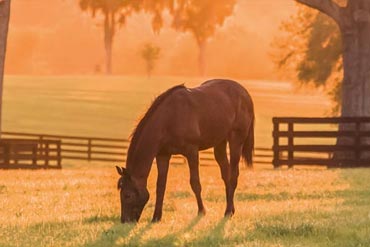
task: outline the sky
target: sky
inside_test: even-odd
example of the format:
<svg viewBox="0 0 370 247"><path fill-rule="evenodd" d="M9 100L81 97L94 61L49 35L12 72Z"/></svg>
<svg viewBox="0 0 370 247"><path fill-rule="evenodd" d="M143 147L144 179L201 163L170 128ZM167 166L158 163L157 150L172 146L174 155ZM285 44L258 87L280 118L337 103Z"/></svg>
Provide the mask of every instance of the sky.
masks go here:
<svg viewBox="0 0 370 247"><path fill-rule="evenodd" d="M91 14L80 11L78 0L14 0L12 4L6 66L6 74L39 75L89 75L104 72L105 61L102 22L101 17L92 18ZM279 24L296 12L296 5L293 0L239 0L234 10L234 14L227 19L224 24L209 41L206 53L207 68L206 75L210 76L229 77L247 79L276 79L278 74L271 59L271 44L279 32ZM178 32L171 28L170 19L167 18L164 27L159 34L154 34L151 28L151 17L142 13L130 16L124 27L120 28L114 40L113 55L113 73L120 75L140 75L145 74L145 63L139 54L145 43L153 43L161 48L161 53L153 75L198 76L197 62L198 48L191 34Z"/></svg>

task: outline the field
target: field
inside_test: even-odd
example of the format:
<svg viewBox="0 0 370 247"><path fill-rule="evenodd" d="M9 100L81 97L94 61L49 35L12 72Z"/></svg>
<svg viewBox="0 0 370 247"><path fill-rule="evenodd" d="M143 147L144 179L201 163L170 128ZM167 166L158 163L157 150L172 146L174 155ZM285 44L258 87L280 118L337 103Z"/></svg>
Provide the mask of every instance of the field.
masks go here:
<svg viewBox="0 0 370 247"><path fill-rule="evenodd" d="M18 170L0 171L0 246L300 246L370 246L370 170L363 169L330 170L315 168L303 168L290 170L259 167L252 171L242 167L236 197L236 215L230 219L223 219L225 205L223 184L217 167L201 167L201 179L203 187L203 196L208 214L202 218L196 217L196 202L190 188L187 168L183 166L171 166L165 200L163 222L151 225L150 220L154 209L156 173L154 168L149 178L150 200L145 209L140 224L120 224L119 196L116 186L118 176L112 164L102 164L73 162L68 164L60 171L32 171ZM10 131L108 137L128 137L137 120L143 113L155 96L172 85L186 82L188 86L198 85L201 80L194 78L176 78L166 77L149 80L138 77L16 77L12 76L5 79L3 115L3 130ZM296 90L288 83L241 81L254 98L256 113L256 146L271 147L272 116L322 116L329 111L330 105L323 94Z"/></svg>
<svg viewBox="0 0 370 247"><path fill-rule="evenodd" d="M10 131L72 135L127 138L140 117L144 114L153 99L163 91L172 86L183 83L190 87L200 84L204 80L197 78L162 77L156 77L150 80L142 77L30 77L10 76L5 78L3 115L3 130ZM293 88L289 83L241 80L241 82L250 92L254 101L256 116L256 132L257 146L268 147L272 146L272 116L322 116L330 110L330 103L323 93L298 91Z"/></svg>
<svg viewBox="0 0 370 247"><path fill-rule="evenodd" d="M208 215L201 218L196 217L196 203L188 182L187 169L183 166L173 166L170 170L168 188L165 199L163 222L151 225L150 221L154 208L154 199L155 171L150 175L149 186L152 195L139 224L122 225L119 220L119 194L115 188L117 177L114 169L106 168L67 169L60 171L1 171L0 192L1 199L0 206L0 246L205 246L370 246L370 171L365 169L349 170L259 170L251 171L242 169L236 196L236 215L228 220L223 219L224 201L223 185L217 167L202 167L201 171L204 197Z"/></svg>

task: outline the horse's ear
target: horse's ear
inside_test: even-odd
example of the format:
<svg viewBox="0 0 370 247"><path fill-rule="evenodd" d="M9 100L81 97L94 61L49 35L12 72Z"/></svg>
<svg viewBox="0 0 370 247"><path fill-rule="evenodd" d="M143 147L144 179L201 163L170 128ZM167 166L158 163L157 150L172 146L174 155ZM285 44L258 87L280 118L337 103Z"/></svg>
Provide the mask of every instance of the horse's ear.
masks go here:
<svg viewBox="0 0 370 247"><path fill-rule="evenodd" d="M116 169L119 175L123 176L124 174L124 170L121 168L117 166L116 165Z"/></svg>
<svg viewBox="0 0 370 247"><path fill-rule="evenodd" d="M131 176L126 168L122 167L121 169L122 169L123 176L126 178L130 179L131 177Z"/></svg>

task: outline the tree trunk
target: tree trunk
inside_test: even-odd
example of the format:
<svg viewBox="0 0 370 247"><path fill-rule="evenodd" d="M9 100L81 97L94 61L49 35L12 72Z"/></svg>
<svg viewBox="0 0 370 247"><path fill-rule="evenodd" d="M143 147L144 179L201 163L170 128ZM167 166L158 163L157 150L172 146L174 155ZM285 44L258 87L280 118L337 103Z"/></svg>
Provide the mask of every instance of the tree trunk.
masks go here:
<svg viewBox="0 0 370 247"><path fill-rule="evenodd" d="M199 75L202 77L204 77L206 72L206 46L207 42L204 40L200 41L198 41L199 52L198 57L198 67Z"/></svg>
<svg viewBox="0 0 370 247"><path fill-rule="evenodd" d="M344 76L342 90L342 117L370 117L370 0L353 0L348 3L347 8L343 9L340 28L343 42L343 56ZM354 143L353 138L339 137L336 144L345 145L349 145ZM335 158L341 159L345 158L347 159L355 158L352 152L335 154ZM354 130L356 126L342 123L339 127L340 130ZM361 158L370 157L370 152L363 152ZM362 143L370 144L369 138L362 138ZM361 126L361 130L370 130L370 126Z"/></svg>
<svg viewBox="0 0 370 247"><path fill-rule="evenodd" d="M8 30L10 15L10 10L11 0L0 0L0 133L2 130L2 108L3 88L4 70L5 66L5 59L7 40Z"/></svg>
<svg viewBox="0 0 370 247"><path fill-rule="evenodd" d="M342 116L370 116L370 0L360 0L354 1L352 0L344 11L340 27L341 29L343 44L343 59L344 73L342 97Z"/></svg>
<svg viewBox="0 0 370 247"><path fill-rule="evenodd" d="M104 39L106 58L106 74L110 75L111 73L112 75L112 58L113 40L115 33L115 13L107 12L105 13L104 30Z"/></svg>

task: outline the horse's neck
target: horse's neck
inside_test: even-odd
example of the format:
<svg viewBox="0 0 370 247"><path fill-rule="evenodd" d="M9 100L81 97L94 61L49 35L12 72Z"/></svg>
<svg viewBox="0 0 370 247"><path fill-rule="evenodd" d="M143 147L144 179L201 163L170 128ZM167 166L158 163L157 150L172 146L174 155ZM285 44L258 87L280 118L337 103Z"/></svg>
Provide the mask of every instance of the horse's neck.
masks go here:
<svg viewBox="0 0 370 247"><path fill-rule="evenodd" d="M153 161L158 152L160 143L160 135L159 126L155 124L148 124L141 133L135 148L132 152L128 154L128 160L127 167L133 178L142 185L145 186L152 166Z"/></svg>

